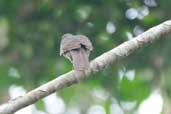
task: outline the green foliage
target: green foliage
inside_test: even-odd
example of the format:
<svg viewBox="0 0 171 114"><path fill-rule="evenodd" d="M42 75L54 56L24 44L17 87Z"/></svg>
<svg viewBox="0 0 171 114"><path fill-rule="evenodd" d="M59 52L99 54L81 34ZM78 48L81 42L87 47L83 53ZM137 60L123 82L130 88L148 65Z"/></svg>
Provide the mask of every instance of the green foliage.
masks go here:
<svg viewBox="0 0 171 114"><path fill-rule="evenodd" d="M90 58L92 59L113 48L128 39L128 34L136 37L136 25L143 30L145 30L165 20L170 19L170 8L171 1L167 0L163 1L162 0L157 2L158 5L154 7L150 7L142 1L138 0L105 0L107 1L99 0L89 0L85 1L77 0L13 0L1 0L0 3L0 89L6 90L6 94L10 85L14 84L21 85L30 90L55 78L59 75L67 72L72 69L71 63L67 60L59 56L59 49L61 37L64 33L83 34L89 37L93 44L94 48ZM107 112L109 113L109 107L111 98L114 97L121 101L127 100L140 102L145 99L155 87L162 86L168 95L169 97L171 95L170 88L170 70L165 70L171 68L171 61L170 63L171 53L170 36L163 36L163 39L141 49L121 62L121 61L97 73L92 77L84 82L75 86L67 88L58 92L68 105L74 97L81 97L78 99L91 99L90 105L93 101L90 94L92 89L98 87L102 88L108 92L109 92L110 96L103 105L105 106ZM130 19L126 16L126 12L129 8L133 8L139 10L138 14L143 14L140 9L147 8L149 13L141 18ZM131 81L124 76L122 80L119 82L118 70L124 66L127 71L127 69L135 69L135 78ZM107 25L114 27L112 33L106 30ZM41 110L43 106L42 102L36 103ZM164 76L164 84L161 84L161 80L158 80L162 76ZM158 79L154 88L153 80ZM146 78L148 77L153 77L150 79ZM145 72L146 70L151 72Z"/></svg>
<svg viewBox="0 0 171 114"><path fill-rule="evenodd" d="M123 80L120 85L119 88L119 93L120 99L127 101L136 101L140 103L143 99L147 97L149 93L149 84L146 84L148 83L144 81L146 80L142 80L140 76L136 76L136 78L132 81L128 80L127 78L123 78Z"/></svg>

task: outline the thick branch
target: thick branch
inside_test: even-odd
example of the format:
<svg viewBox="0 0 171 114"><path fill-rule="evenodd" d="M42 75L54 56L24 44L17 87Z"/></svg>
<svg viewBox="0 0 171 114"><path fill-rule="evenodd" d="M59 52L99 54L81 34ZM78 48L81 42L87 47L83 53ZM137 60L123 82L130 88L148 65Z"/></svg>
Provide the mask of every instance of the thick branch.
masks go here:
<svg viewBox="0 0 171 114"><path fill-rule="evenodd" d="M34 103L40 99L51 94L52 93L56 91L71 85L75 83L77 83L87 77L90 76L91 73L96 72L100 70L119 59L123 58L129 55L133 52L139 48L144 46L160 38L167 33L171 32L171 20L170 20L163 23L148 30L142 34L130 40L125 42L117 47L103 54L95 59L90 63L90 69L84 72L75 71L73 70L67 73L57 77L57 78L33 90L29 92L25 95L16 99L10 101L0 106L0 114L12 114L18 110Z"/></svg>

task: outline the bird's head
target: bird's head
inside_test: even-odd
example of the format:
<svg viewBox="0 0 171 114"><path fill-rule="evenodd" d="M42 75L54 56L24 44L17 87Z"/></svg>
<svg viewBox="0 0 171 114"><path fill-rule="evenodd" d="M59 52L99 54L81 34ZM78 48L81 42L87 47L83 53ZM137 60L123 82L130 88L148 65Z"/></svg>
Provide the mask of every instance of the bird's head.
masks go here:
<svg viewBox="0 0 171 114"><path fill-rule="evenodd" d="M62 39L66 38L70 37L68 38L73 37L73 35L69 33L67 33L63 35L62 38Z"/></svg>

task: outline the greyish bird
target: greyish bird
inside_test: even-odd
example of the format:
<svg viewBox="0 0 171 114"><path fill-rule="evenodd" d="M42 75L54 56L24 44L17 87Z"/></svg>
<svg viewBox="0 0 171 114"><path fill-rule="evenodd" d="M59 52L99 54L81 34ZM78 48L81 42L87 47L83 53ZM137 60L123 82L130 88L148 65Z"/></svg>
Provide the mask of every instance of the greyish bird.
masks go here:
<svg viewBox="0 0 171 114"><path fill-rule="evenodd" d="M67 33L62 36L62 38L60 46L60 55L62 55L68 59L73 63L74 70L84 71L85 70L89 67L89 55L91 50L92 52L93 48L91 41L88 39L89 38L83 35L74 35Z"/></svg>

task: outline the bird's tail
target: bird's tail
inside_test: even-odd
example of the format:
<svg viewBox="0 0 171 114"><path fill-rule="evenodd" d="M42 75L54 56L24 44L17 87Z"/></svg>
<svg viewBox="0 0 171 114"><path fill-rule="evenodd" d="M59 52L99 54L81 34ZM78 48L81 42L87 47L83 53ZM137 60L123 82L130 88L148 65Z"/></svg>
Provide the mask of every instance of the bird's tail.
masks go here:
<svg viewBox="0 0 171 114"><path fill-rule="evenodd" d="M88 69L89 65L89 60L88 55L85 49L84 48L80 48L76 50L72 50L71 52L73 64L74 70L77 70L82 71Z"/></svg>

